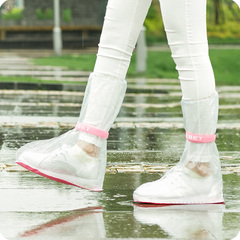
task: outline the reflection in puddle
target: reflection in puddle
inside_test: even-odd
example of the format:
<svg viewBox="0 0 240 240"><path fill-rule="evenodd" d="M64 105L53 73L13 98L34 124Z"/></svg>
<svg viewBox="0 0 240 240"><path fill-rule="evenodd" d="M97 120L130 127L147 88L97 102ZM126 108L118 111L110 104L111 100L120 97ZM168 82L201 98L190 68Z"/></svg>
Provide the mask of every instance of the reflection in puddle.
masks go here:
<svg viewBox="0 0 240 240"><path fill-rule="evenodd" d="M38 212L69 211L76 210L88 207L94 207L99 206L97 197L101 197L101 193L98 193L78 188L56 183L47 179L40 177L29 172L25 172L21 173L18 172L14 173L2 172L0 175L1 180L0 183L0 191L1 195L0 202L0 212Z"/></svg>
<svg viewBox="0 0 240 240"><path fill-rule="evenodd" d="M23 239L40 239L44 240L57 239L89 239L93 240L103 238L105 238L105 229L103 217L103 212L101 207L90 207L88 208L83 208L75 211L59 212L16 212L0 213L0 220L1 218L0 227L1 233L9 239L14 239L18 240ZM2 239L0 234L0 239Z"/></svg>
<svg viewBox="0 0 240 240"><path fill-rule="evenodd" d="M225 207L223 204L201 205L184 205L166 206L148 205L134 205L134 216L136 220L143 224L146 224L150 226L157 225L170 236L176 239L222 239L222 224L223 212Z"/></svg>
<svg viewBox="0 0 240 240"><path fill-rule="evenodd" d="M34 228L26 231L19 236L25 239L65 239L98 239L105 238L105 230L103 217L102 213L101 208L90 208L88 209L83 209L80 211L76 211L69 213L62 217L57 218L49 221Z"/></svg>

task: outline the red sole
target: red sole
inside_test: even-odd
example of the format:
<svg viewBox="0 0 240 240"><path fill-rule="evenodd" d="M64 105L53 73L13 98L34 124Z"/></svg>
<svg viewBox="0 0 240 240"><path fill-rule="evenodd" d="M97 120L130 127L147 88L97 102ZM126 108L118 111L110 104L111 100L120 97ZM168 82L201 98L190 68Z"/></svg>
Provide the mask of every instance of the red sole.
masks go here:
<svg viewBox="0 0 240 240"><path fill-rule="evenodd" d="M83 187L72 183L58 178L53 177L43 173L38 170L31 167L25 164L20 162L16 162L17 164L34 173L47 178L54 181L65 184L74 186L84 189L93 191L98 192L102 191L102 189L91 189L85 188Z"/></svg>

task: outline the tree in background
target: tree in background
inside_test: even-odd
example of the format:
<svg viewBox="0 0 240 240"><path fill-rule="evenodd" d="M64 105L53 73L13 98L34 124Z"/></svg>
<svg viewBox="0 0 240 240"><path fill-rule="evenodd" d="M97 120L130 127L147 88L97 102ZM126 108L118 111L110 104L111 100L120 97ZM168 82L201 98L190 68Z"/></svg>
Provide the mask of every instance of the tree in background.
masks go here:
<svg viewBox="0 0 240 240"><path fill-rule="evenodd" d="M213 3L214 15L214 19L215 25L219 25L221 20L223 20L224 15L222 9L222 5L220 1L221 0L213 0L212 5Z"/></svg>
<svg viewBox="0 0 240 240"><path fill-rule="evenodd" d="M240 10L236 3L235 3L231 0L208 0L207 9L208 7L207 23L208 21L208 34L209 38L229 39L231 43L233 41L232 40L236 39L236 42L239 42L240 34Z"/></svg>
<svg viewBox="0 0 240 240"><path fill-rule="evenodd" d="M207 17L208 31L208 35L210 42L218 43L224 43L222 42L231 43L240 43L240 10L236 3L231 0L207 0ZM153 0L153 1L146 19L145 22L148 44L152 44L156 42L162 41L166 42L166 38L160 11L159 4L158 0Z"/></svg>
<svg viewBox="0 0 240 240"><path fill-rule="evenodd" d="M157 41L166 41L166 35L165 35L163 23L160 11L159 4L159 0L153 0L151 5L146 19L144 24L146 28L147 41L149 45Z"/></svg>

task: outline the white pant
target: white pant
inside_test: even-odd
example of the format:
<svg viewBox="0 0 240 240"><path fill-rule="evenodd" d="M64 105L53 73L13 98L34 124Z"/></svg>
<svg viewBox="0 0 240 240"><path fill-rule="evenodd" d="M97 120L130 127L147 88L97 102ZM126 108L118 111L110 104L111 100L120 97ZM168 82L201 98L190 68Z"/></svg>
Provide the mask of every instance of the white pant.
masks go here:
<svg viewBox="0 0 240 240"><path fill-rule="evenodd" d="M206 29L206 0L160 0L161 9L165 28L167 35L169 45L171 49L172 56L177 66L184 99L201 99L212 95L215 91L215 82L211 64L209 59ZM121 80L125 79L130 62L131 56L151 2L151 0L109 0L108 4L96 62L94 72L101 75L112 76Z"/></svg>
<svg viewBox="0 0 240 240"><path fill-rule="evenodd" d="M125 79L134 47L152 0L109 0L108 4L95 67L85 95L84 106L81 112L79 121L91 126L107 131L109 130L120 108L123 98L126 83ZM206 0L160 0L162 14L170 48L179 73L184 100L196 100L208 97L215 93L215 82L211 64L208 55L208 47L206 31ZM96 136L81 132L79 139L92 143L99 146L99 142Z"/></svg>

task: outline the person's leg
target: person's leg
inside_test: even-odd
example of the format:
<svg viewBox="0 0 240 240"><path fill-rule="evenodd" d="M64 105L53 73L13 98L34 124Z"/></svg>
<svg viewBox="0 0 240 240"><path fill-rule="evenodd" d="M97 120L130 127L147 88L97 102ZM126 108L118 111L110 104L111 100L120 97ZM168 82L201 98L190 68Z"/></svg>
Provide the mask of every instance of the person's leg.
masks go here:
<svg viewBox="0 0 240 240"><path fill-rule="evenodd" d="M85 94L84 107L81 112L79 122L107 131L109 130L117 115L121 106L125 91L126 85L125 79L130 62L133 50L136 44L137 39L142 27L145 18L151 3L151 0L126 0L120 1L114 0L110 0L107 5L107 9L97 55L97 59L95 65L94 70L90 77L87 90ZM85 145L85 141L99 147L99 140L96 136L81 132L79 139L84 141L79 143L84 145L87 150L90 145L90 149L95 149L90 144Z"/></svg>
<svg viewBox="0 0 240 240"><path fill-rule="evenodd" d="M177 66L183 95L182 106L184 120L187 140L184 151L179 163L160 180L150 183L143 184L134 193L134 200L138 202L166 203L171 204L210 203L223 202L222 191L222 180L220 163L218 153L215 142L215 136L218 114L218 94L216 93L214 76L208 53L208 47L206 29L206 0L160 0L162 14L169 45L171 49L172 56Z"/></svg>
<svg viewBox="0 0 240 240"><path fill-rule="evenodd" d="M26 145L17 151L17 163L33 172L57 181L97 191L102 190L106 164L106 140L108 136L108 132L118 113L121 106L126 88L126 83L125 78L130 61L131 56L148 10L152 0L109 0L99 46L99 49L94 71L89 78L79 119L74 130L69 131L65 134L53 139L35 142Z"/></svg>
<svg viewBox="0 0 240 240"><path fill-rule="evenodd" d="M196 1L198 0L160 0L162 14L166 33L167 33L168 43L171 49L172 55L177 67L176 68L178 71L184 100L193 100L205 98L211 96L215 91L215 80L208 52L208 47L206 25L206 0Z"/></svg>

